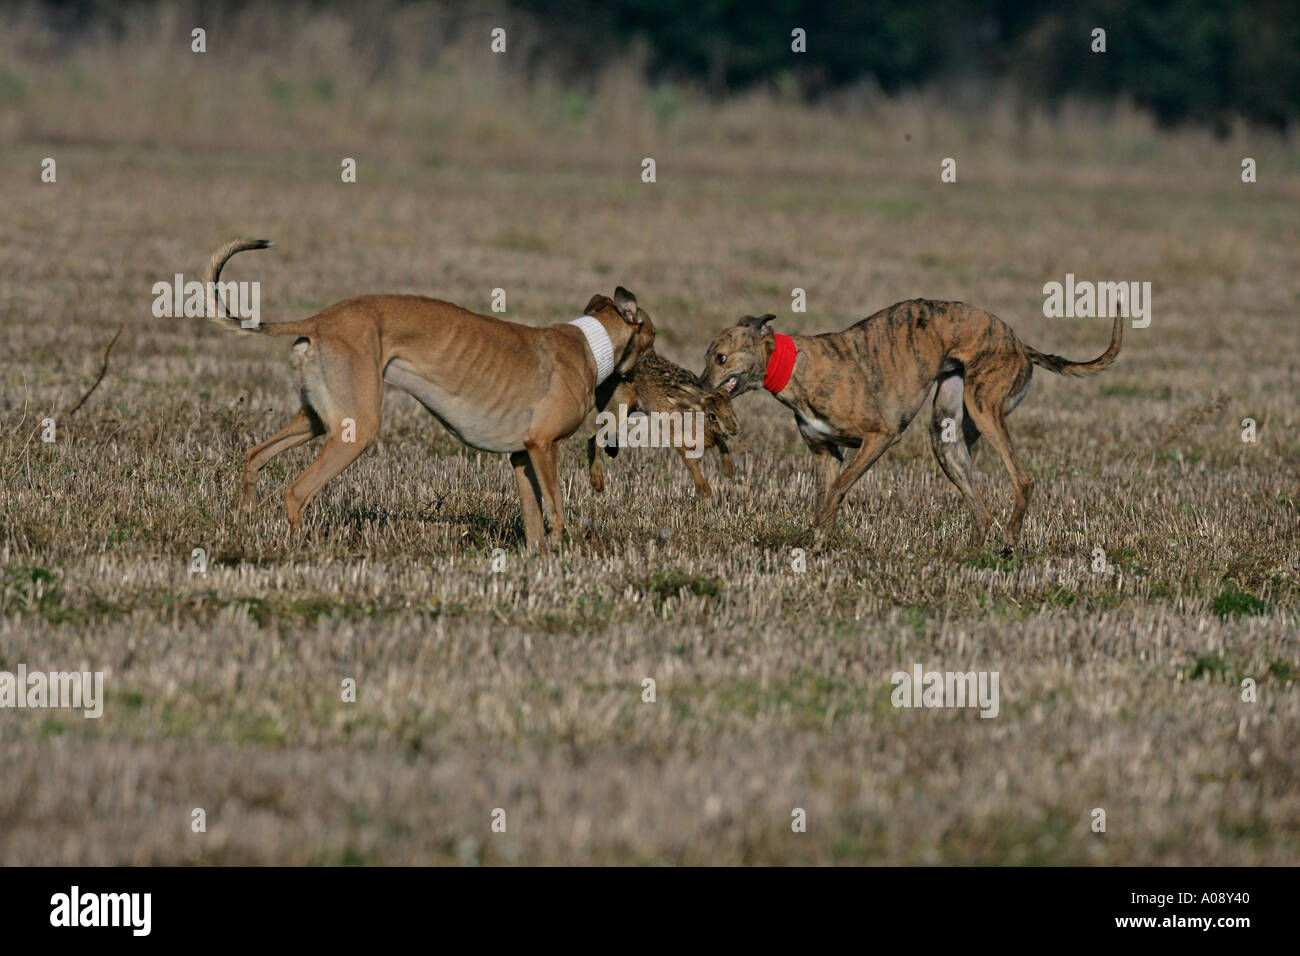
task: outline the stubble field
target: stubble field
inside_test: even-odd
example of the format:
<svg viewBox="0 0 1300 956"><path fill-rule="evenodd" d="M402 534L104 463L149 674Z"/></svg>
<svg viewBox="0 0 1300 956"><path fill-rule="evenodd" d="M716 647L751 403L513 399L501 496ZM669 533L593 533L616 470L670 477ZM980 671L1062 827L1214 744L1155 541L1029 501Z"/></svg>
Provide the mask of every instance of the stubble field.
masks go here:
<svg viewBox="0 0 1300 956"><path fill-rule="evenodd" d="M60 710L0 710L0 864L856 863L1271 864L1300 862L1297 315L1300 293L1300 171L1293 142L1157 133L1130 112L1020 116L1001 106L976 119L923 96L832 114L757 96L713 106L617 74L586 94L514 77L473 46L449 46L441 68L360 82L311 53L336 41L327 24L298 32L300 55L164 52L157 25L42 63L35 36L0 79L0 669L104 671L106 700L99 720ZM698 372L710 338L744 312L774 312L782 332L837 330L904 297L957 298L995 312L1036 348L1082 360L1104 349L1109 321L1044 318L1042 284L1076 277L1153 283L1151 327L1127 330L1119 362L1098 378L1071 382L1040 371L1010 430L1038 485L1019 552L1000 558L1000 520L984 552L968 551L969 518L917 425L853 490L825 547L811 542L812 462L787 411L764 392L740 398L736 480L704 461L716 496L700 500L671 451L623 451L594 494L577 437L561 457L570 535L559 551L527 553L508 463L461 446L407 396L389 394L377 444L312 502L301 534L288 531L279 497L317 447L286 452L264 471L254 514L237 509L243 454L295 414L283 345L227 335L203 320L153 318L153 283L198 277L210 251L235 235L268 236L277 247L234 259L223 278L261 281L263 321L299 319L350 295L384 291L431 294L483 312L501 287L512 320L541 325L576 317L592 294L627 285L656 322L659 352ZM929 670L999 672L1000 711L894 709L890 675L919 663ZM1004 521L1012 495L996 455L979 449L979 491ZM119 327L105 380L71 418ZM1256 158L1260 182L1240 182L1241 157ZM940 183L942 158L957 159L957 183ZM57 159L57 183L40 182L42 158ZM344 157L357 159L357 183L339 181ZM791 289L807 290L808 312L791 312ZM641 182L642 158L656 159L657 182ZM207 552L207 572L190 573L193 548Z"/></svg>

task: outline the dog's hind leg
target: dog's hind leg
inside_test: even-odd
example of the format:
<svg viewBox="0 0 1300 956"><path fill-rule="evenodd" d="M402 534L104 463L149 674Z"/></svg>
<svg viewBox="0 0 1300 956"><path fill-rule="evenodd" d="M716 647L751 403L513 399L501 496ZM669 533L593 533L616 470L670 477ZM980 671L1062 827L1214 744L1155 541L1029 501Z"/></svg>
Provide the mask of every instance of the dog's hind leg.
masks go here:
<svg viewBox="0 0 1300 956"><path fill-rule="evenodd" d="M326 441L317 458L285 492L285 505L290 526L297 528L301 523L303 509L324 485L348 466L372 443L380 428L383 384L379 373L361 352L344 352L338 349L322 350L316 343L314 355L304 349L301 367L303 389L312 409L327 430Z"/></svg>
<svg viewBox="0 0 1300 956"><path fill-rule="evenodd" d="M256 504L255 486L259 472L272 458L283 452L306 442L324 433L323 427L305 411L294 418L290 424L269 439L250 450L246 456L242 488L242 505L248 509Z"/></svg>
<svg viewBox="0 0 1300 956"><path fill-rule="evenodd" d="M964 442L973 461L976 446L981 436L980 429L975 425L971 415L967 413L960 418ZM1027 393L1032 375L1033 365L1028 365L1029 373L1022 387L1007 398L1004 404L1004 416L1009 416L1023 400Z"/></svg>
<svg viewBox="0 0 1300 956"><path fill-rule="evenodd" d="M1006 551L1012 551L1018 543L1024 516L1034 489L1033 479L1018 457L1007 429L1005 420L1008 406L1013 408L1026 389L1028 377L1027 368L1016 375L1014 370L1003 368L992 374L977 378L967 375L965 405L975 424L997 451L1011 479L1015 493L1015 503L1006 530ZM1008 375L1015 375L1015 381L1006 383Z"/></svg>
<svg viewBox="0 0 1300 956"><path fill-rule="evenodd" d="M979 430L964 414L963 388L964 382L960 372L940 376L934 399L930 435L932 450L943 472L960 492L971 513L973 522L970 543L972 548L979 548L986 538L991 517L971 481L971 449L979 437ZM956 434L959 425L963 434ZM945 441L945 432L952 437Z"/></svg>
<svg viewBox="0 0 1300 956"><path fill-rule="evenodd" d="M325 484L344 470L371 444L378 430L378 421L356 419L356 431L353 441L345 440L345 429L337 426L331 430L317 458L285 492L286 511L290 525L296 528L301 524L303 509Z"/></svg>

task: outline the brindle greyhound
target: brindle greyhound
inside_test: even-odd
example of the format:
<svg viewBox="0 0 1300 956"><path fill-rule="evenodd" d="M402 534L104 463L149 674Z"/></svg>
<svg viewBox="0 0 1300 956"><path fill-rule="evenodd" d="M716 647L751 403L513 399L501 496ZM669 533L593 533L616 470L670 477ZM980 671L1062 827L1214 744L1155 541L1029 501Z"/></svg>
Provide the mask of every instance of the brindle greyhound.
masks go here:
<svg viewBox="0 0 1300 956"><path fill-rule="evenodd" d="M285 429L247 453L243 483L244 505L254 505L257 474L273 456L325 434L326 440L316 460L284 493L289 525L298 527L306 504L330 480L360 456L378 434L385 384L410 393L458 439L479 450L508 454L516 476L528 546L544 545L543 505L553 540L561 538L564 521L563 489L557 474L557 443L580 427L592 409L597 385L613 374L630 372L641 352L653 344L653 323L628 291L619 286L613 299L596 294L576 321L536 328L473 313L445 301L411 295L369 295L340 302L307 319L248 328L218 307L218 283L224 262L242 250L268 248L266 240L235 240L213 254L207 273L207 317L231 332L294 337L290 359L303 409Z"/></svg>
<svg viewBox="0 0 1300 956"><path fill-rule="evenodd" d="M885 451L898 441L935 384L930 443L943 471L963 495L974 519L970 546L981 547L992 519L971 482L971 449L983 433L1000 456L1015 488L1015 504L1005 533L1007 551L1016 547L1034 483L1016 454L1004 421L1028 390L1033 364L1069 376L1091 376L1115 361L1121 345L1123 318L1116 316L1109 348L1093 361L1076 362L1037 351L1021 342L1008 325L989 313L962 303L915 299L893 305L840 332L791 336L774 333L768 326L775 316L745 316L711 342L700 384L735 396L762 385L794 412L800 432L817 459L820 476L814 531L824 536L848 490ZM943 441L947 418L961 428L961 440ZM843 470L841 446L860 449Z"/></svg>

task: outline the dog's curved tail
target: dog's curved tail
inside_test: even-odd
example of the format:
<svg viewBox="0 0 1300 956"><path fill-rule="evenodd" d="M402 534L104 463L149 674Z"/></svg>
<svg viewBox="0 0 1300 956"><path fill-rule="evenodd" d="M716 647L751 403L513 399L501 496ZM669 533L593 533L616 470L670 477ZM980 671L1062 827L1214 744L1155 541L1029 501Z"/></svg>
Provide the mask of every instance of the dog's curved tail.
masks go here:
<svg viewBox="0 0 1300 956"><path fill-rule="evenodd" d="M1026 352L1031 362L1058 374L1069 376L1082 377L1097 374L1111 365L1119 353L1121 347L1124 316L1116 315L1111 340L1107 350L1093 360L1084 362L1075 362L1057 355L1047 354L1025 345Z"/></svg>
<svg viewBox="0 0 1300 956"><path fill-rule="evenodd" d="M205 276L206 304L205 316L211 321L225 329L240 334L256 333L264 330L260 323L250 327L244 326L238 317L231 315L221 297L218 285L222 268L231 257L242 251L253 249L267 249L273 244L270 240L258 239L236 239L219 248L210 258Z"/></svg>
<svg viewBox="0 0 1300 956"><path fill-rule="evenodd" d="M231 315L222 298L219 280L222 269L230 258L241 251L270 248L274 242L263 239L236 239L219 248L210 258L205 278L206 302L206 317L225 330L240 334L258 333L275 335L304 334L313 330L315 325L312 319L270 324L256 323L246 327L238 316Z"/></svg>

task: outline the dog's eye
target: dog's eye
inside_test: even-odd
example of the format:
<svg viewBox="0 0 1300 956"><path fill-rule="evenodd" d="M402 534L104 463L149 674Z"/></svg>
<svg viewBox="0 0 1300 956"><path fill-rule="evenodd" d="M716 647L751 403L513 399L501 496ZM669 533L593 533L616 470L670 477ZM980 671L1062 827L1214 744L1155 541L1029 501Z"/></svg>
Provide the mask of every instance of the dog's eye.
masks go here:
<svg viewBox="0 0 1300 956"><path fill-rule="evenodd" d="M725 365L726 360L726 355L722 354L717 354L715 357L715 363L719 366Z"/></svg>

